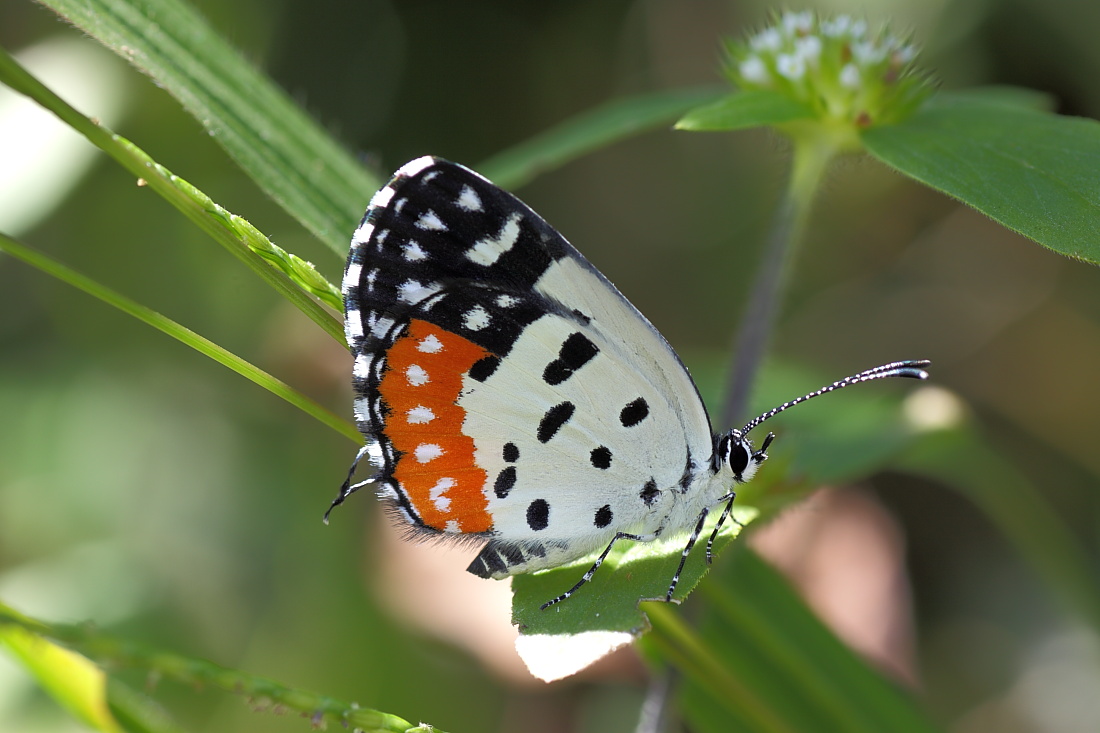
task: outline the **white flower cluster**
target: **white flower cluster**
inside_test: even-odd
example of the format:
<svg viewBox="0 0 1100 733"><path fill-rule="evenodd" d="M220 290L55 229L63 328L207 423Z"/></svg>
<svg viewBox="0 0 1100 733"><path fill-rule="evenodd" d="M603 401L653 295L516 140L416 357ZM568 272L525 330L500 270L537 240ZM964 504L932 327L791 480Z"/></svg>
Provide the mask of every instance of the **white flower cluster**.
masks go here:
<svg viewBox="0 0 1100 733"><path fill-rule="evenodd" d="M728 72L742 89L769 89L784 92L828 115L851 118L853 101L859 106L899 95L909 103L927 96L917 88L924 86L920 80L907 78L917 54L916 47L883 28L872 32L866 21L846 15L820 19L811 11L789 12L779 15L774 24L758 32L743 43L730 43L731 66ZM867 113L864 108L854 113Z"/></svg>

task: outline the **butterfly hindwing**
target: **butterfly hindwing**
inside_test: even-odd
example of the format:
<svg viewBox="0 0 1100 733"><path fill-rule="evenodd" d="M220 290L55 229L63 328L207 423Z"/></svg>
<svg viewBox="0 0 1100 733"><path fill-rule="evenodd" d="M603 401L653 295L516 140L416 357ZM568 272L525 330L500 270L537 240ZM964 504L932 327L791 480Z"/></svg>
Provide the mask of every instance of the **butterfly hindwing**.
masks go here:
<svg viewBox="0 0 1100 733"><path fill-rule="evenodd" d="M520 201L469 170L438 159L422 158L403 167L375 197L354 238L344 282L348 337L355 359L356 416L384 491L411 524L435 535L490 537L490 543L469 569L476 574L496 577L561 564L606 545L617 531L652 530L696 475L709 467L714 446L705 410L688 374L666 341L632 305L557 232Z"/></svg>

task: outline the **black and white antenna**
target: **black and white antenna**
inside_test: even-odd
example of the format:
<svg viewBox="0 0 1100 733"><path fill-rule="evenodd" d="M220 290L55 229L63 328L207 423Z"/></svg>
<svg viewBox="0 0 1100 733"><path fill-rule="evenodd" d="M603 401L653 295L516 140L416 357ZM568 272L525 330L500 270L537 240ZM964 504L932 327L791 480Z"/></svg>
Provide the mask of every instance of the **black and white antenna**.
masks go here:
<svg viewBox="0 0 1100 733"><path fill-rule="evenodd" d="M929 376L925 369L931 362L927 360L905 360L882 365L839 380L829 385L782 404L766 412L751 420L739 431L739 435L743 436L763 422L776 415L798 404L827 393L858 383L880 379L898 377L924 380Z"/></svg>

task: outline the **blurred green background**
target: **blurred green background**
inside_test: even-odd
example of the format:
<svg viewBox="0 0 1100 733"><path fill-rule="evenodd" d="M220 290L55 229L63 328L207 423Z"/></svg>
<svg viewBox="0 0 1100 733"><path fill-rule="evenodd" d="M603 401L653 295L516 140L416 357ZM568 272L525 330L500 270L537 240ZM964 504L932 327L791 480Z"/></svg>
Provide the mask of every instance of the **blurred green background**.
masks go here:
<svg viewBox="0 0 1100 733"><path fill-rule="evenodd" d="M4 256L0 261L0 600L45 619L92 622L106 631L459 731L631 731L644 694L644 671L627 656L576 679L548 686L501 672L380 603L381 581L404 584L400 570L378 569L407 547L388 541L374 501L356 496L326 528L320 520L356 447L255 386L152 330ZM865 159L839 164L822 193L773 345L774 357L812 369L829 379L896 358L932 358L935 382L960 396L988 443L1040 488L1096 560L1100 525L1100 272L1051 253ZM720 83L720 39L760 26L772 5L694 0L529 2L196 1L208 19L369 165L386 174L410 158L431 152L470 165L615 95ZM621 143L546 175L518 192L614 281L701 374L722 362L785 174L786 146L768 132L709 135L663 131ZM919 692L936 718L954 732L1100 730L1100 640L1063 609L980 513L945 486L889 473L868 485L903 528L914 611ZM337 412L350 416L349 356L157 197L104 157L66 152L39 192L22 185L2 189L0 227L266 368ZM1100 5L1090 0L983 0L843 3L803 6L890 20L925 47L924 62L948 89L996 82L1032 87L1055 94L1061 114L1100 116ZM0 44L13 51L66 40L45 56L84 51L94 58L61 65L91 97L80 109L103 119L177 173L336 280L343 265L262 194L168 94L40 7L21 0L0 2ZM161 682L156 694L190 731L305 730L306 721L256 712L236 697ZM80 730L0 656L0 731ZM49 193L58 195L50 210L18 219ZM463 551L434 549L459 574ZM427 593L420 605L444 604Z"/></svg>

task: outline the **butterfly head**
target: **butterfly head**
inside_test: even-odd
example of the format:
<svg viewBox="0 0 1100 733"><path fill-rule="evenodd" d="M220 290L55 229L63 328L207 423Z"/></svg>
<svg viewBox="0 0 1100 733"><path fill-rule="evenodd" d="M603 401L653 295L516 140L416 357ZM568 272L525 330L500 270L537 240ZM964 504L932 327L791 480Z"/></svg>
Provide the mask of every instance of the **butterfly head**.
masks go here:
<svg viewBox="0 0 1100 733"><path fill-rule="evenodd" d="M925 360L910 360L887 364L867 370L838 381L778 406L754 418L740 429L734 429L718 438L715 455L717 471L729 468L738 484L750 480L759 466L767 457L766 451L775 436L768 432L759 449L755 449L746 435L762 422L796 405L826 393L862 382L895 377L926 379L928 375L924 368L930 364Z"/></svg>
<svg viewBox="0 0 1100 733"><path fill-rule="evenodd" d="M757 469L767 458L767 449L775 437L773 433L768 433L759 449L754 449L753 445L743 431L734 429L720 436L718 440L717 451L718 465L719 469L728 468L732 473L735 480L739 483L744 483L751 479Z"/></svg>

